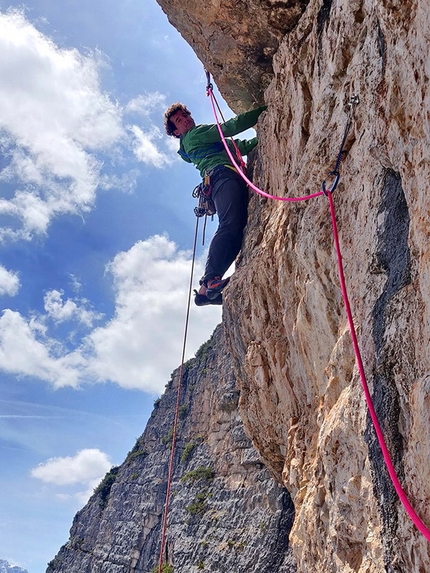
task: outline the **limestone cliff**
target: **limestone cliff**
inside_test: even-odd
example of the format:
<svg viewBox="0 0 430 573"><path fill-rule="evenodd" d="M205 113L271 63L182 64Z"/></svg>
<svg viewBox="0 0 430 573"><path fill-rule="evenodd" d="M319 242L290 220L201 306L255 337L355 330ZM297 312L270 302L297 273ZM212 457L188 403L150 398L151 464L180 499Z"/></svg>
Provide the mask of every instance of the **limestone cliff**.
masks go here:
<svg viewBox="0 0 430 573"><path fill-rule="evenodd" d="M340 289L327 199L323 196L304 203L280 203L252 196L246 237L235 275L225 293L223 332L216 332L216 351L198 357L189 365L184 382L184 409L175 468L168 548L176 572L209 571L275 573L296 570L300 573L429 573L430 545L410 521L391 486L367 412L352 349ZM235 112L264 99L269 107L258 124L259 142L253 181L271 194L295 196L317 191L333 167L346 121L346 103L354 93L360 97L341 168L342 178L334 197L347 285L366 372L376 408L397 472L415 510L430 528L430 365L429 361L430 315L429 195L430 13L426 0L233 0L158 0L173 23L194 48ZM76 517L70 539L47 571L66 573L147 573L154 564L164 495L176 376L159 404L142 438L123 464ZM291 525L292 511L287 491L291 494L296 512L287 547L286 537ZM243 426L257 453L243 434Z"/></svg>
<svg viewBox="0 0 430 573"><path fill-rule="evenodd" d="M276 0L248 0L240 2L236 0L212 0L204 2L197 0L157 0L167 15L169 20L178 30L194 50L207 69L216 77L217 85L223 92L231 107L237 111L246 109L253 102L261 99L263 91L270 81L272 69L272 59L284 34L294 28L309 0L280 1Z"/></svg>
<svg viewBox="0 0 430 573"><path fill-rule="evenodd" d="M258 123L260 146L254 181L271 194L296 196L316 191L333 166L346 121L345 104L354 93L361 97L342 166L342 181L334 195L347 282L365 368L392 458L411 503L424 522L430 527L429 347L430 327L429 183L430 11L425 0L317 0L289 2L210 0L204 3L211 25L200 12L202 3L159 0L172 22L192 44L233 108L239 111L237 99L245 84L251 92L242 100L244 106L259 98L262 86L252 84L261 69L261 26L267 26L267 45L273 53L272 79L264 94L268 110ZM240 390L239 410L247 432L267 466L293 497L296 515L290 540L300 572L430 572L430 544L417 532L397 499L387 476L367 413L354 360L339 285L327 200L323 197L301 204L282 204L253 196L247 233L240 263L225 297L224 325ZM235 41L259 50L247 50L247 65L234 67L235 47L227 56L217 43L215 28L223 30L226 46ZM267 18L268 10L295 13L286 26L276 27ZM246 40L231 31L246 30ZM217 69L216 60L227 64Z"/></svg>
<svg viewBox="0 0 430 573"><path fill-rule="evenodd" d="M167 544L168 562L173 565L175 572L191 573L199 570L244 573L251 571L292 573L297 570L288 545L288 534L292 525L294 512L290 497L285 489L274 481L245 434L237 410L239 395L221 330L219 326L210 341L202 347L195 358L186 364L181 386L181 403L172 486ZM163 396L156 404L145 431L120 467L114 468L106 476L87 505L75 517L68 542L48 566L47 573L151 573L158 562L162 512L164 506L179 372L175 372Z"/></svg>

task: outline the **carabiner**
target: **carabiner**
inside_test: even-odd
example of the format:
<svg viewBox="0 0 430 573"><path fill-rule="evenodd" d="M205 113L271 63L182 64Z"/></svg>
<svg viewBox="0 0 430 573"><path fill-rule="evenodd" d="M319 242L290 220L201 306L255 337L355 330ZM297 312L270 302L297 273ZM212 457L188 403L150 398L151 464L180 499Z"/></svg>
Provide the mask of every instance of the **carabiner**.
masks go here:
<svg viewBox="0 0 430 573"><path fill-rule="evenodd" d="M328 193L333 193L337 187L338 184L340 179L340 173L338 172L332 172L329 174L334 176L334 179L332 184L330 188L326 188L326 181L325 179L322 183L322 190L325 195L328 196Z"/></svg>

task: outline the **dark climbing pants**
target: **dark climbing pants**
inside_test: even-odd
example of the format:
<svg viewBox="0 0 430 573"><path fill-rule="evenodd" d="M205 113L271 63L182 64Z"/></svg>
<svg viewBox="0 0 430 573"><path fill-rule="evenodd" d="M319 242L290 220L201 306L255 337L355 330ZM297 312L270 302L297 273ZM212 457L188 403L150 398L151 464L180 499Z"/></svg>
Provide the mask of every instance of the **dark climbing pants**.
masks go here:
<svg viewBox="0 0 430 573"><path fill-rule="evenodd" d="M210 246L204 274L201 284L216 277L222 277L233 262L241 249L244 229L247 221L248 189L242 178L230 168L222 166L216 169L215 174L211 176L212 192L212 198L215 204L219 220L218 228L212 239Z"/></svg>

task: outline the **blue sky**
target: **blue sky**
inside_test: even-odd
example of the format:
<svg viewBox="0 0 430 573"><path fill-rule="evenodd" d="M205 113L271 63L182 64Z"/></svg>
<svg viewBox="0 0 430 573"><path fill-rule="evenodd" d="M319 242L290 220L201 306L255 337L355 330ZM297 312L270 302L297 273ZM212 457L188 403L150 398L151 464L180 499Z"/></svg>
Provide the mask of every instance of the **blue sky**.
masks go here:
<svg viewBox="0 0 430 573"><path fill-rule="evenodd" d="M176 156L177 143L163 134L162 116L165 108L174 101L186 102L198 124L212 122L203 69L193 52L167 20L155 0L34 0L29 4L0 1L0 353L0 434L1 476L0 501L0 558L28 569L29 573L41 573L67 538L72 519L107 470L122 461L143 430L155 400L180 362L195 219L191 191L199 181L198 172ZM222 318L220 307L192 308L187 356L192 356ZM199 245L195 284L202 273L205 247ZM207 245L217 224L211 223L206 238Z"/></svg>

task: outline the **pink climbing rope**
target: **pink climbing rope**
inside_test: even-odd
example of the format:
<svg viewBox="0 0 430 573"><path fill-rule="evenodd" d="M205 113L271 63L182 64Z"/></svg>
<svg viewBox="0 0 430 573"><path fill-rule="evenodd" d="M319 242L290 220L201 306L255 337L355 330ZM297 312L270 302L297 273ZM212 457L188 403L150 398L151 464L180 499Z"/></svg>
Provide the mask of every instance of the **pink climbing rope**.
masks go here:
<svg viewBox="0 0 430 573"><path fill-rule="evenodd" d="M335 247L337 255L340 285L348 320L349 328L362 385L368 409L391 481L399 498L411 520L426 539L430 542L430 531L417 514L409 501L407 496L401 485L391 459L372 399L366 378L360 350L358 343L344 276L342 258L339 241L334 204L332 196L332 192L337 184L339 176L337 170L342 154L343 141L338 157L336 168L332 173L336 175L336 180L331 189L325 189L325 183L322 191L301 197L280 197L268 194L257 187L250 181L238 166L229 148L221 127L214 103L215 98L210 83L207 87L207 93L210 99L214 115L220 136L230 160L240 175L254 192L269 199L281 201L299 201L306 200L323 195L328 196ZM347 129L344 136L344 142L347 134Z"/></svg>
<svg viewBox="0 0 430 573"><path fill-rule="evenodd" d="M417 514L410 503L406 494L402 488L385 442L384 436L380 426L366 378L355 329L344 276L342 258L340 247L333 198L330 192L327 195L329 201L334 240L338 262L339 276L342 294L348 319L350 332L362 385L368 408L387 469L394 487L400 500L409 516L420 532L430 541L430 531L422 521Z"/></svg>
<svg viewBox="0 0 430 573"><path fill-rule="evenodd" d="M290 202L304 201L324 194L323 191L308 195L299 197L281 197L272 195L265 192L254 185L247 177L245 173L241 170L229 148L221 127L214 102L215 98L212 90L208 85L207 90L207 94L209 95L213 111L220 136L229 157L233 165L240 175L251 189L258 194L266 198L279 201Z"/></svg>

